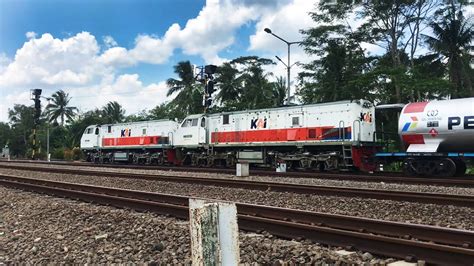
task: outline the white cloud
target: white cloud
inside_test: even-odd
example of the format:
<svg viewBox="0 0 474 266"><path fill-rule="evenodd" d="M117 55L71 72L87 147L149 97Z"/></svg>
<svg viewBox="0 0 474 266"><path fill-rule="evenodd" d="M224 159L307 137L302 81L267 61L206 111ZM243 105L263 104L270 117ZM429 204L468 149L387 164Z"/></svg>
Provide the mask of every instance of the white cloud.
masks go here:
<svg viewBox="0 0 474 266"><path fill-rule="evenodd" d="M119 44L114 40L115 39L111 36L108 35L103 37L103 41L106 47L109 48L117 46Z"/></svg>
<svg viewBox="0 0 474 266"><path fill-rule="evenodd" d="M45 96L59 89L64 89L73 97L71 104L80 107L83 111L101 107L109 101L117 100L130 114L146 108L150 109L166 100L166 85L164 81L144 85L138 73L120 74L124 68L144 63L161 64L168 63L175 50L179 49L186 55L200 56L207 63L219 64L226 59L220 57L219 53L234 44L236 32L243 26L256 21L256 34L251 37L251 52L270 57L277 54L285 60L286 48L271 36L262 34L264 27L269 27L286 38L293 40L301 39L298 30L308 25L308 13L314 5L302 0L258 1L247 0L243 1L233 0L207 0L206 4L196 17L188 20L184 25L172 24L163 36L147 35L138 35L131 47L122 47L110 36L102 36L102 50L95 36L86 31L68 35L62 39L47 32L40 36L33 32L26 33L27 40L12 59L0 53L0 121L7 121L7 109L12 107L13 103L32 104L29 95L30 88L43 88ZM298 49L292 49L292 62L306 59ZM271 67L278 75L285 75L285 69L281 64Z"/></svg>
<svg viewBox="0 0 474 266"><path fill-rule="evenodd" d="M24 35L28 38L26 39L32 39L36 38L37 34L35 32L31 31L28 32Z"/></svg>
<svg viewBox="0 0 474 266"><path fill-rule="evenodd" d="M94 36L87 32L83 32L69 38L61 39L54 38L51 34L47 33L43 34L40 38L30 39L17 51L13 62L11 63L0 72L0 89L5 87L24 86L32 86L55 85L59 86L78 85L84 85L92 82L108 71L103 66L97 63L96 57L99 51L99 47Z"/></svg>

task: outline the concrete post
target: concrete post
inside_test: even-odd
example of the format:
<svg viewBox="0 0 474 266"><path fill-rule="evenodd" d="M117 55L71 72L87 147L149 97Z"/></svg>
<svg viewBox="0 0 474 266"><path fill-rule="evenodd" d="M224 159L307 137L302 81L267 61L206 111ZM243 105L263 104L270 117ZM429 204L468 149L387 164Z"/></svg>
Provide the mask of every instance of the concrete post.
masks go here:
<svg viewBox="0 0 474 266"><path fill-rule="evenodd" d="M278 163L277 165L276 172L280 172L285 173L287 170L287 164L285 163Z"/></svg>
<svg viewBox="0 0 474 266"><path fill-rule="evenodd" d="M249 176L249 164L247 163L237 163L236 166L236 176L240 177L244 177Z"/></svg>
<svg viewBox="0 0 474 266"><path fill-rule="evenodd" d="M239 239L237 221L237 211L234 203L212 202L207 202L203 200L194 199L190 199L189 203L190 211L191 252L192 260L192 265L238 265L240 260L239 247Z"/></svg>

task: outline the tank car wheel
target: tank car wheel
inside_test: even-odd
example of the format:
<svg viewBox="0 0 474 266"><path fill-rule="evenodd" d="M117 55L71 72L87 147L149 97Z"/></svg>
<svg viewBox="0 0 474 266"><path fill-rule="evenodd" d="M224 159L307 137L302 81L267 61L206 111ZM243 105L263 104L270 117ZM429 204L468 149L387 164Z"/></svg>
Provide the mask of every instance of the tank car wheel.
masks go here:
<svg viewBox="0 0 474 266"><path fill-rule="evenodd" d="M465 162L459 159L454 159L456 160L453 160L456 166L456 171L455 176L459 177L465 175L467 167Z"/></svg>
<svg viewBox="0 0 474 266"><path fill-rule="evenodd" d="M438 164L438 171L436 172L436 176L443 177L451 177L453 176L457 173L457 169L456 164L452 159L446 158L445 159L441 159Z"/></svg>

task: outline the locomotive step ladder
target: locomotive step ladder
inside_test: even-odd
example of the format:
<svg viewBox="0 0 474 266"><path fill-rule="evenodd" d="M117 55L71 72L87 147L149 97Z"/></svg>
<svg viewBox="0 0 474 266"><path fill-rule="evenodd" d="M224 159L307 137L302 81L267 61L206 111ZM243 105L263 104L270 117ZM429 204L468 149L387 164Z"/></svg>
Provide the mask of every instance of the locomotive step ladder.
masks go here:
<svg viewBox="0 0 474 266"><path fill-rule="evenodd" d="M352 146L343 145L342 148L342 152L344 165L346 168L354 166L353 164L352 151Z"/></svg>

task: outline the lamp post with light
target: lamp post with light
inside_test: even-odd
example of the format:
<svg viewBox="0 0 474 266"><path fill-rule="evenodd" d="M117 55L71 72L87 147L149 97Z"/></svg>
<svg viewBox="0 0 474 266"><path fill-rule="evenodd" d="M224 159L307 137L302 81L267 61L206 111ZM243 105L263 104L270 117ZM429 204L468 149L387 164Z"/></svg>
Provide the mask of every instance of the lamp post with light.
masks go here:
<svg viewBox="0 0 474 266"><path fill-rule="evenodd" d="M292 65L290 63L290 48L292 44L297 44L302 43L301 41L291 42L288 41L273 33L269 28L265 28L264 30L265 32L270 34L279 39L287 44L288 50L288 63L283 62L283 61L280 57L276 56L276 57L287 69L287 93L286 104L289 104L290 102L290 70L291 68L295 63Z"/></svg>

